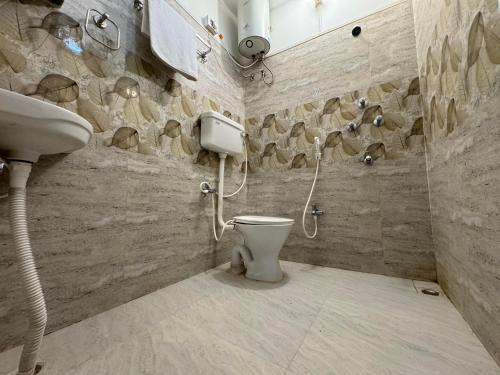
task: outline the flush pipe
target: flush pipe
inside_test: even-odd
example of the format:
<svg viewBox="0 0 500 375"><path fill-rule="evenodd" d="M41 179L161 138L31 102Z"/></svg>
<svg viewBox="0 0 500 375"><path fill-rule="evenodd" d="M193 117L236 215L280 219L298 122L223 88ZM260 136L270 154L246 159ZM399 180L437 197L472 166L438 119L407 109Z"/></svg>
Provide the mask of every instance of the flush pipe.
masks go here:
<svg viewBox="0 0 500 375"><path fill-rule="evenodd" d="M224 188L224 178L225 162L227 155L226 153L219 153L219 181L217 195L218 199L217 210L217 215L215 212L215 200L214 196L215 190L210 188L210 186L207 182L203 182L200 186L203 193L211 193L212 197L212 206L214 214L213 221L213 230L214 236L217 242L220 241L226 229L231 227L235 223L231 220L225 222L223 218L223 210ZM216 217L219 225L222 229L220 235L217 234L216 223Z"/></svg>
<svg viewBox="0 0 500 375"><path fill-rule="evenodd" d="M246 134L243 131L241 135L242 137L243 147L245 155L245 169L243 181L238 189L234 192L230 194L224 195L224 181L225 161L227 157L227 153L219 153L219 182L218 191L212 188L207 181L203 181L200 185L200 189L203 194L212 194L212 208L214 213L212 222L214 236L217 242L220 241L226 228L234 228L234 221L232 220L225 222L223 218L223 199L232 197L239 193L242 190L246 183L248 171L248 156L245 139ZM220 235L217 235L216 220L222 229ZM216 212L214 194L217 194L218 200L217 210Z"/></svg>
<svg viewBox="0 0 500 375"><path fill-rule="evenodd" d="M217 198L218 196L217 216L219 225L222 227L223 232L227 224L232 221L225 222L223 218L223 210L224 188L224 183L225 161L228 155L225 153L219 153L219 172L218 191ZM221 235L222 237L222 232Z"/></svg>
<svg viewBox="0 0 500 375"><path fill-rule="evenodd" d="M35 264L29 237L26 213L26 186L31 170L32 164L27 162L13 161L9 163L10 177L9 186L9 213L11 230L13 238L21 281L23 285L26 295L26 301L28 305L29 323L29 328L25 337L25 341L19 363L18 370L18 375L33 375L37 364L37 355L40 348L46 325L47 319L46 307L43 292Z"/></svg>

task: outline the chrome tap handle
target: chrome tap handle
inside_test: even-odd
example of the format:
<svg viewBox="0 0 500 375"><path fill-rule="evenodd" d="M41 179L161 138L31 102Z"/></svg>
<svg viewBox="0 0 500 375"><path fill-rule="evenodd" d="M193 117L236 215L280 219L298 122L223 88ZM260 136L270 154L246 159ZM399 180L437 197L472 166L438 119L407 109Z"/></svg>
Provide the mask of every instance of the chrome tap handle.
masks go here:
<svg viewBox="0 0 500 375"><path fill-rule="evenodd" d="M384 123L384 119L382 115L377 115L379 116L376 116L373 122L373 125L376 127L381 127Z"/></svg>
<svg viewBox="0 0 500 375"><path fill-rule="evenodd" d="M361 109L366 109L364 108L368 107L369 103L368 99L364 97L363 97L358 100L358 107Z"/></svg>
<svg viewBox="0 0 500 375"><path fill-rule="evenodd" d="M355 122L349 122L347 125L347 130L350 132L355 132L357 130L358 126Z"/></svg>

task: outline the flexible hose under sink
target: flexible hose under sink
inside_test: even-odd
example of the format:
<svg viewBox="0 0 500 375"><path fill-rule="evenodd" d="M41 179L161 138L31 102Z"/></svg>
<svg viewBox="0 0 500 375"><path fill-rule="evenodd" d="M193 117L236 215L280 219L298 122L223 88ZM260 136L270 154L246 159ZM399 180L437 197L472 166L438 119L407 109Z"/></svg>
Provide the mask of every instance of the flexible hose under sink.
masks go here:
<svg viewBox="0 0 500 375"><path fill-rule="evenodd" d="M46 325L47 319L47 315L44 297L33 255L29 237L26 213L26 182L31 169L31 164L16 162L10 164L10 174L11 186L9 190L9 211L10 223L16 254L19 272L26 296L26 301L28 305L29 321L29 329L25 337L25 341L19 363L18 372L19 375L30 375L34 374L37 362L37 355L40 348Z"/></svg>
<svg viewBox="0 0 500 375"><path fill-rule="evenodd" d="M302 224L304 233L306 237L310 239L314 239L316 237L318 228L317 221L317 216L314 215L313 217L315 229L313 235L309 234L306 228L305 221L306 214L314 191L318 175L320 163L320 159L318 157L317 161L315 175L308 199L303 212L302 219Z"/></svg>

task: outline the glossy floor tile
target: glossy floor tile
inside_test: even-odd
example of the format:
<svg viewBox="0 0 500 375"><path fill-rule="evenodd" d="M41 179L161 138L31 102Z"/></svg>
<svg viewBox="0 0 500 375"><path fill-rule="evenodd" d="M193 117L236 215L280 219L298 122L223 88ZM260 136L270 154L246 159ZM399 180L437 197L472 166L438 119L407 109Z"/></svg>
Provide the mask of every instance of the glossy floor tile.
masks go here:
<svg viewBox="0 0 500 375"><path fill-rule="evenodd" d="M218 374L245 374L380 375L422 374L485 375L500 374L500 370L446 296L432 297L419 293L422 288L441 289L435 284L288 262L281 262L286 275L282 282L275 284L254 282L226 272L226 265L196 276L46 336L40 359L46 364L41 374L107 375L112 374ZM0 354L0 375L8 374L15 369L20 347Z"/></svg>

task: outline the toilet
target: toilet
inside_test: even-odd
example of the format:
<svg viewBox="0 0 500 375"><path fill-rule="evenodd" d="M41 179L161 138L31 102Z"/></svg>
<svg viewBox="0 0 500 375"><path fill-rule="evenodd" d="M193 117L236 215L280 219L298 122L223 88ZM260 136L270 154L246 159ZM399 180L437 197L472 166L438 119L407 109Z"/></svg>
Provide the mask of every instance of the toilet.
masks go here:
<svg viewBox="0 0 500 375"><path fill-rule="evenodd" d="M226 222L223 217L224 198L232 197L239 192L244 185L247 177L247 169L241 186L236 192L228 195L224 195L225 161L228 155L245 154L245 163L248 163L246 151L244 126L219 113L211 111L204 113L200 117L201 124L200 141L202 148L219 153L219 177L217 189L213 188L208 181L203 181L200 185L201 192L205 195L211 194L214 209L213 220L213 229L215 240L219 242L226 230L236 229L244 236L244 243L233 248L231 264L231 272L239 274L244 273L247 278L260 281L271 282L277 282L283 279L283 274L279 262L279 254L281 249L288 237L294 223L293 219L263 216L237 216ZM220 235L217 234L216 222L221 229ZM215 195L217 195L217 209L215 212Z"/></svg>
<svg viewBox="0 0 500 375"><path fill-rule="evenodd" d="M261 216L238 216L233 218L234 225L236 230L243 234L244 240L244 244L235 246L232 253L231 270L234 273L245 273L245 277L253 280L269 282L277 282L283 280L283 274L279 262L279 254L290 233L295 220L286 218Z"/></svg>

